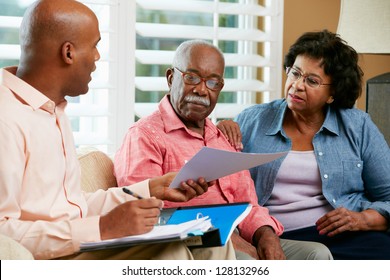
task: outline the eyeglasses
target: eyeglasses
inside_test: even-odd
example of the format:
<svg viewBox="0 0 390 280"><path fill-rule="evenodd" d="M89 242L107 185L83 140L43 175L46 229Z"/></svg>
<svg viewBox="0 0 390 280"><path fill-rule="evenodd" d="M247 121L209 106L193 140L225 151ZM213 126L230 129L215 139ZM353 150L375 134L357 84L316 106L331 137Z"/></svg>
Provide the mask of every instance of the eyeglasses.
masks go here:
<svg viewBox="0 0 390 280"><path fill-rule="evenodd" d="M317 88L323 85L331 85L331 83L326 83L328 84L323 83L320 77L312 75L306 75L304 74L299 70L293 67L287 67L286 69L286 73L288 77L291 81L297 81L301 79L303 76L303 82L307 85L312 88Z"/></svg>
<svg viewBox="0 0 390 280"><path fill-rule="evenodd" d="M184 72L179 69L175 67L173 67L181 73L184 83L190 85L197 85L201 83L202 81L205 82L206 87L211 90L220 90L223 88L224 84L224 80L219 78L214 77L208 78L204 78L194 73L190 72Z"/></svg>

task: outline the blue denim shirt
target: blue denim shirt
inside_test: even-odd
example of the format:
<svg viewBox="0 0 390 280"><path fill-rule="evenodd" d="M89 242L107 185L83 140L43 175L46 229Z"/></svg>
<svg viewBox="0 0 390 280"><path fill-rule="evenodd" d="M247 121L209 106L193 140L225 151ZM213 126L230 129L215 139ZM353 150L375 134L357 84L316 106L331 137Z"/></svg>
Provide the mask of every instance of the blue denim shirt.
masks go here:
<svg viewBox="0 0 390 280"><path fill-rule="evenodd" d="M338 110L328 107L324 123L313 139L314 150L321 177L323 194L327 200L334 208L343 207L355 211L360 211L370 208L376 210L388 219L390 218L390 149L382 134L373 122L367 113L357 109L344 109ZM244 110L237 116L236 120L240 126L243 136L244 152L261 153L271 153L291 150L292 143L285 133L282 126L284 116L287 106L285 99L279 99L266 104L255 105ZM273 189L277 173L284 158L256 167L250 170L256 189L260 206L264 204L269 198Z"/></svg>

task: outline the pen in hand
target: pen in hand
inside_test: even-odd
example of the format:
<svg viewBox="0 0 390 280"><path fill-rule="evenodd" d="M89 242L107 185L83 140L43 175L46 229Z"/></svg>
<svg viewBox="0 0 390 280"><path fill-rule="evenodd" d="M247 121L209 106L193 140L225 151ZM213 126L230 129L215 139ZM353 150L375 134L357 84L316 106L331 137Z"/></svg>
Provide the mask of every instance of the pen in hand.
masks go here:
<svg viewBox="0 0 390 280"><path fill-rule="evenodd" d="M122 190L127 194L131 195L136 198L139 199L144 199L143 197L136 193L125 187L123 187ZM162 224L161 220L161 216L159 216L158 219L158 221L156 225L160 225ZM162 210L162 208L159 209Z"/></svg>
<svg viewBox="0 0 390 280"><path fill-rule="evenodd" d="M138 199L144 199L143 197L138 194L134 192L129 189L128 189L125 187L122 188L123 192L125 192L127 194L132 195L134 197Z"/></svg>

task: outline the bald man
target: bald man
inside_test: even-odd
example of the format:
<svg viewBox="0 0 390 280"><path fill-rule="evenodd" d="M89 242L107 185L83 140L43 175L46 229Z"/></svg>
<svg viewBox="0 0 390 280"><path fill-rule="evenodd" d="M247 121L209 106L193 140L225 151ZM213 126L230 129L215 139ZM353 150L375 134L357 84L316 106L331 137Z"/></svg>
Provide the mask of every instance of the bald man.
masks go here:
<svg viewBox="0 0 390 280"><path fill-rule="evenodd" d="M80 182L80 172L69 122L64 112L66 104L65 96L76 96L87 93L92 71L96 68L95 63L100 57L97 47L100 37L98 21L94 13L83 4L72 0L42 0L34 3L27 9L22 22L20 34L21 54L19 66L1 69L0 78L0 233L9 236L26 247L36 259L138 259L234 259L234 251L230 243L224 247L190 250L181 242L139 246L124 249L104 250L85 253L79 253L80 243L101 240L145 233L151 230L156 222L162 206L161 196L171 201L187 201L206 192L209 186L202 178L197 182L183 182L179 190L167 189L176 173L170 173L128 187L146 199L138 199L126 194L119 188L87 194L81 191Z"/></svg>

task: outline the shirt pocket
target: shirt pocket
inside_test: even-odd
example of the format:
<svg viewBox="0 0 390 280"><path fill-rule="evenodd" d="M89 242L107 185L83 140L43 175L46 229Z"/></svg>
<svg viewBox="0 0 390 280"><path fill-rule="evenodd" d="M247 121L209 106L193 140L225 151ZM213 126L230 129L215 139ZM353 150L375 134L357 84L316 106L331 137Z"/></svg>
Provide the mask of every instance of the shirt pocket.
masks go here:
<svg viewBox="0 0 390 280"><path fill-rule="evenodd" d="M363 161L353 160L355 161L344 161L342 162L343 172L343 182L342 187L343 191L341 192L349 194L357 192L364 192L364 187L362 179L363 165Z"/></svg>

